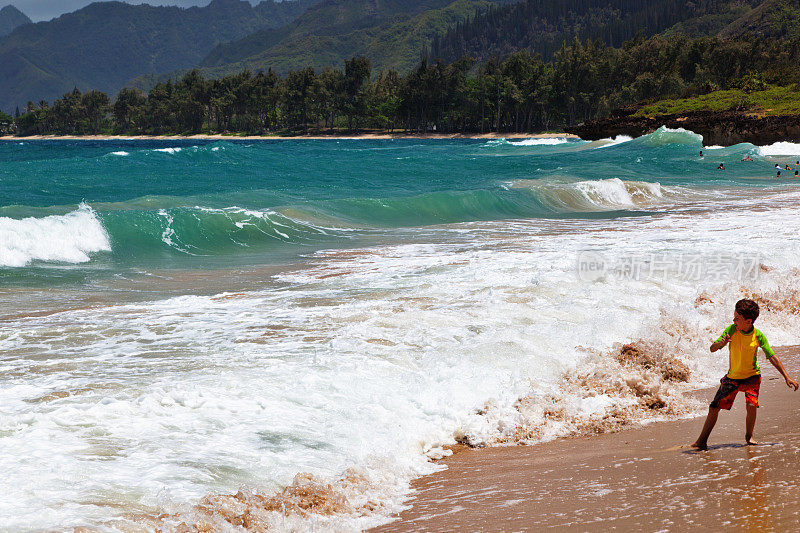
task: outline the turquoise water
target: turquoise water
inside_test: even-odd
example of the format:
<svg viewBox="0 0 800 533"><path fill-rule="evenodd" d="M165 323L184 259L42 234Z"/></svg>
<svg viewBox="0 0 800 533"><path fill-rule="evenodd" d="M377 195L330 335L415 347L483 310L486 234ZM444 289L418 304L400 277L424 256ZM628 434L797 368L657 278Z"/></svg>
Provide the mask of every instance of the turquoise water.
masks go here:
<svg viewBox="0 0 800 533"><path fill-rule="evenodd" d="M91 268L170 267L201 268L240 264L283 263L314 249L357 246L401 237L389 230L458 222L528 218L609 218L640 215L672 209L677 205L656 206L634 192L633 203L614 195L622 191L598 191L592 199L573 187L576 182L606 182L610 179L700 190L783 187L792 180L764 180L773 176L773 163L759 156L756 147L746 144L699 154L703 144L697 136L680 132L664 132L606 147L580 141L526 145L526 141L315 140L303 141L34 141L0 143L0 216L11 220L64 216L82 208L101 224L110 242L94 244L102 250L93 250L90 242L75 243L76 248L89 247L90 261L30 250L26 239L49 239L45 226L10 238L7 246L17 247L20 255L13 260L0 256L0 265L33 268L45 263L85 264ZM745 154L756 155L755 163L738 163ZM728 171L716 171L719 161L727 164ZM57 246L69 246L59 234Z"/></svg>
<svg viewBox="0 0 800 533"><path fill-rule="evenodd" d="M414 478L437 469L429 460L446 453L441 446L455 443L538 442L598 427L621 412L632 421L650 419L635 391L653 390L680 414L694 409L685 390L717 381L727 362L708 352L708 343L728 324L733 301L752 293L767 304L759 323L773 345L796 344L800 283L795 269L800 250L800 183L789 175L777 180L775 164L795 166L800 145L708 147L692 132L661 130L646 137L589 142L567 139L477 140L77 141L1 141L0 146L0 468L0 531L68 530L80 526L117 532L196 522L192 506L209 494L275 493L304 471L341 492L352 508L332 517L283 517L254 505L250 515L278 529L351 531L380 523L399 508ZM690 384L667 383L617 364L612 351L628 341L666 347L693 371ZM605 270L580 270L585 263Z"/></svg>

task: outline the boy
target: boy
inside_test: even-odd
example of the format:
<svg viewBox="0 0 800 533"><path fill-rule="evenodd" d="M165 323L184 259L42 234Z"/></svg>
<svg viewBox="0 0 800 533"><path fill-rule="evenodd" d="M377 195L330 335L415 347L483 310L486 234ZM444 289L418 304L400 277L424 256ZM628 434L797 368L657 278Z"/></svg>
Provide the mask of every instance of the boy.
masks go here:
<svg viewBox="0 0 800 533"><path fill-rule="evenodd" d="M720 409L729 410L738 391L744 391L746 400L746 425L745 440L748 445L758 444L753 438L753 433L758 405L758 396L761 379L759 366L756 359L756 353L760 346L767 358L784 378L787 385L797 391L798 383L788 376L781 362L769 345L763 333L753 327L753 323L759 315L759 306L754 300L743 299L736 302L733 324L727 327L722 334L710 347L710 351L715 352L729 343L729 371L721 380L721 384L710 406L708 415L699 438L691 446L700 450L708 449L707 440L716 422Z"/></svg>

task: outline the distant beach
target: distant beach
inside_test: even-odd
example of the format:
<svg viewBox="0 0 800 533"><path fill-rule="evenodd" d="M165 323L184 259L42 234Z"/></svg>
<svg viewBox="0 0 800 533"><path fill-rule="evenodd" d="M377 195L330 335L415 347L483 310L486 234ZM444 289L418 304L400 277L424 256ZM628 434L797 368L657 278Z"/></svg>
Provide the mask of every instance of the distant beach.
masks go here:
<svg viewBox="0 0 800 533"><path fill-rule="evenodd" d="M579 139L577 135L566 133L540 133L534 134L512 133L458 134L437 134L433 133L423 134L388 133L364 133L360 134L322 134L289 136L277 135L254 136L250 135L204 134L181 136L177 135L157 136L138 135L134 136L118 135L94 135L72 136L45 135L23 136L0 136L0 141L53 140L147 140L151 141L166 140L287 140L324 139L340 140L349 139L365 140L374 139L378 140L387 139L521 139L554 138Z"/></svg>

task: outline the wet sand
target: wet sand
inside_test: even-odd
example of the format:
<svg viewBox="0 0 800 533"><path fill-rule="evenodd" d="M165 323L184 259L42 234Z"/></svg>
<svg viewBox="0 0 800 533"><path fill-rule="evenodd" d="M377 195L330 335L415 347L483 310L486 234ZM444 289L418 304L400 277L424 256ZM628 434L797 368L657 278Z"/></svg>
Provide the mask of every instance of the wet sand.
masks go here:
<svg viewBox="0 0 800 533"><path fill-rule="evenodd" d="M704 418L652 424L642 428L593 437L563 439L538 445L479 449L462 449L444 461L449 469L415 481L411 509L401 513L393 523L371 530L376 532L443 531L521 531L547 529L563 531L670 531L696 529L719 531L796 531L800 517L800 393L789 389L773 366L763 361L759 412L754 434L759 446L744 446L744 397L740 393L731 412L722 412L709 441L710 449L702 453L687 447L699 434ZM800 378L800 346L776 349L791 377ZM716 389L699 391L700 398L710 401Z"/></svg>

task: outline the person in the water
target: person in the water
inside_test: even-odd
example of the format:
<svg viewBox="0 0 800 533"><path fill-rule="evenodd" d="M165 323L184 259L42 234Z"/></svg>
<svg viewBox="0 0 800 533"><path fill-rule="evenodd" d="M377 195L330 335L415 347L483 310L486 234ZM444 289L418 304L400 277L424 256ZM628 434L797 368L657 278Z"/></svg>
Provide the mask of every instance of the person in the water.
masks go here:
<svg viewBox="0 0 800 533"><path fill-rule="evenodd" d="M746 409L746 419L745 440L748 445L758 444L753 438L753 434L758 406L758 398L761 379L761 374L757 359L757 353L759 346L769 361L783 377L787 386L798 391L798 382L791 378L769 344L764 334L752 325L759 315L759 306L754 300L742 299L735 304L733 324L729 325L711 346L709 351L716 352L728 344L729 350L729 370L721 380L721 384L709 408L708 414L700 435L691 446L700 450L708 449L707 441L714 427L721 409L730 410L737 393L741 391L745 393Z"/></svg>
<svg viewBox="0 0 800 533"><path fill-rule="evenodd" d="M753 160L749 154L744 158L743 157L742 161L753 161Z"/></svg>
<svg viewBox="0 0 800 533"><path fill-rule="evenodd" d="M720 163L720 165L716 168L719 170L725 170L725 168L724 163Z"/></svg>

